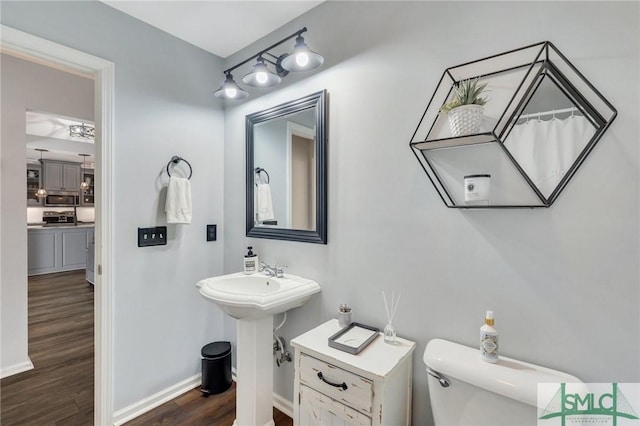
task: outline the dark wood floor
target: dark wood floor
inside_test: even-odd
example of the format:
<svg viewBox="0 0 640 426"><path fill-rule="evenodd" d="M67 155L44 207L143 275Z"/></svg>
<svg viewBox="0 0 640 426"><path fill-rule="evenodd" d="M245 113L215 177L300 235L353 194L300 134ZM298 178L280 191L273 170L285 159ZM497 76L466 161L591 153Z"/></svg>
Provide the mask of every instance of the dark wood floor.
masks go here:
<svg viewBox="0 0 640 426"><path fill-rule="evenodd" d="M93 425L94 372L93 317L94 296L93 287L86 282L83 271L77 271L29 277L28 301L29 305L29 355L35 369L0 380L0 425L5 426L76 426ZM203 398L197 388L178 397L131 421L126 425L164 425L168 426L195 425L231 426L235 417L235 400L236 390L234 384L231 389L221 394ZM274 420L277 426L292 426L293 420L274 408Z"/></svg>
<svg viewBox="0 0 640 426"><path fill-rule="evenodd" d="M125 426L149 426L153 425L174 426L231 426L235 418L235 406L236 389L235 382L228 391L217 395L213 395L206 398L201 396L201 392L196 388L127 423ZM276 426L292 426L293 422L291 418L274 408L273 415Z"/></svg>
<svg viewBox="0 0 640 426"><path fill-rule="evenodd" d="M93 425L94 376L93 317L93 288L85 280L85 271L77 271L29 277L28 301L29 307L28 341L30 358L35 369L5 378L0 383L0 421L3 426L48 425Z"/></svg>

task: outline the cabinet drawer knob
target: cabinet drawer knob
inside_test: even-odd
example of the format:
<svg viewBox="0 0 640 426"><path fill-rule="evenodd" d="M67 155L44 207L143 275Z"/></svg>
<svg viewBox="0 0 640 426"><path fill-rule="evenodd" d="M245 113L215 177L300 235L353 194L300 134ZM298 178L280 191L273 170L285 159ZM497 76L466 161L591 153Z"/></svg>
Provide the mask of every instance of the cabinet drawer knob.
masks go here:
<svg viewBox="0 0 640 426"><path fill-rule="evenodd" d="M344 382L340 384L330 382L324 378L322 372L318 372L317 374L318 378L324 382L325 383L331 386L336 387L342 388L343 391L346 391L348 388L347 384Z"/></svg>

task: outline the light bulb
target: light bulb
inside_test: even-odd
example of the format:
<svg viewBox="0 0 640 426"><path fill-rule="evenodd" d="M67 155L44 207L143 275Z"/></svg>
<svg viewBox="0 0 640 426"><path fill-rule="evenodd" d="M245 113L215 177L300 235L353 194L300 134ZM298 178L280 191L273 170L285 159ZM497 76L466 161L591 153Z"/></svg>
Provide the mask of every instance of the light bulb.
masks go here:
<svg viewBox="0 0 640 426"><path fill-rule="evenodd" d="M303 67L307 65L309 62L309 55L305 52L301 52L296 55L296 62L299 66Z"/></svg>
<svg viewBox="0 0 640 426"><path fill-rule="evenodd" d="M81 182L80 187L83 191L84 190L88 189L89 185L86 181L82 181L84 182Z"/></svg>
<svg viewBox="0 0 640 426"><path fill-rule="evenodd" d="M266 72L261 71L256 74L256 81L260 84L264 84L267 82L268 78L268 76Z"/></svg>
<svg viewBox="0 0 640 426"><path fill-rule="evenodd" d="M39 188L36 193L36 195L38 198L42 198L46 196L47 194L46 190L43 188Z"/></svg>
<svg viewBox="0 0 640 426"><path fill-rule="evenodd" d="M237 89L233 88L228 88L224 89L226 97L229 98L235 98L237 94Z"/></svg>

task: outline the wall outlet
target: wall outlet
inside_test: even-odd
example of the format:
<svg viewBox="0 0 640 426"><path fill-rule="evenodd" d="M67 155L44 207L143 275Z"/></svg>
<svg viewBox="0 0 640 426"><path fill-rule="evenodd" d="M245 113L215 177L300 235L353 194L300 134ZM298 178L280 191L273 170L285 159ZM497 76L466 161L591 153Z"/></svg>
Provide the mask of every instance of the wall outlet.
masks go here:
<svg viewBox="0 0 640 426"><path fill-rule="evenodd" d="M167 245L167 226L160 226L158 227L142 228L138 228L138 247L142 247L162 245Z"/></svg>
<svg viewBox="0 0 640 426"><path fill-rule="evenodd" d="M211 225L207 225L207 229L206 240L209 241L216 241L217 239L217 225L213 224Z"/></svg>

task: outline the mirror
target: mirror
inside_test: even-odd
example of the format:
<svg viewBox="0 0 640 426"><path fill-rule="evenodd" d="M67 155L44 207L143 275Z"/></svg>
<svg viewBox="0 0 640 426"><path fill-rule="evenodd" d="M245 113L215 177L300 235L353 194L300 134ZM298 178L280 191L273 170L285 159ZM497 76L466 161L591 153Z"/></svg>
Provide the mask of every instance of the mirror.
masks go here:
<svg viewBox="0 0 640 426"><path fill-rule="evenodd" d="M327 238L326 125L326 90L246 116L246 235L250 237L266 238L326 244Z"/></svg>

